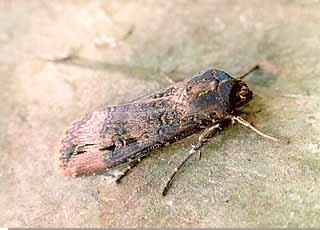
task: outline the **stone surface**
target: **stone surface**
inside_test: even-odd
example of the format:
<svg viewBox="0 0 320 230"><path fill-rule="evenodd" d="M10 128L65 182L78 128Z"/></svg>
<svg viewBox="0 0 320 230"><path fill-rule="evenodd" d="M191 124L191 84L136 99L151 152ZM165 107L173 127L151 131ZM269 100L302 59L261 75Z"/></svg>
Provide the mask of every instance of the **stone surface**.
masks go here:
<svg viewBox="0 0 320 230"><path fill-rule="evenodd" d="M1 158L0 163L0 225L11 227L122 227L127 226L184 227L320 227L320 83L319 79L320 73L320 2L315 0L271 1L246 0L230 1L207 0L197 1L35 1L0 1L0 98L1 102L0 125ZM261 60L267 60L279 66L282 71L276 75L260 71L248 77L247 81L256 96L244 110L249 120L270 133L290 139L291 143L287 145L272 143L243 128L236 126L226 130L214 141L204 147L201 161L193 159L182 169L166 198L162 197L160 192L172 170L184 158L196 136L191 137L156 151L139 165L120 185L114 184L111 178L103 175L78 178L65 178L58 171L58 153L61 137L72 121L101 106L127 102L139 96L168 86L167 75L176 80L184 79L208 67L219 68L233 75L239 74L245 67ZM66 58L73 53L79 58L64 63L51 62L46 59Z"/></svg>

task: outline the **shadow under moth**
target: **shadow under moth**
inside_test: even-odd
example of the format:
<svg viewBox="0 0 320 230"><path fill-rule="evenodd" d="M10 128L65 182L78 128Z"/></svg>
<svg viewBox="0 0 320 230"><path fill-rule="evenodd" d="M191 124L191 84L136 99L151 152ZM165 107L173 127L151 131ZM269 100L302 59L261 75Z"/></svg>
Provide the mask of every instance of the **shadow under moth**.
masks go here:
<svg viewBox="0 0 320 230"><path fill-rule="evenodd" d="M251 129L260 135L274 141L286 142L263 132L256 128L249 122L239 116L239 109L252 99L253 93L242 79L254 70L258 69L260 65L256 65L247 72L237 78L233 78L223 71L212 69L201 72L190 78L174 84L162 91L157 92L126 104L107 107L93 112L74 124L66 133L60 152L61 168L64 175L69 176L76 176L100 173L124 163L128 162L128 168L116 179L117 183L139 162L153 150L193 134L198 133L197 143L193 144L190 151L181 163L175 169L169 178L161 194L166 195L176 174L192 155L196 153L202 146L230 124L237 123Z"/></svg>

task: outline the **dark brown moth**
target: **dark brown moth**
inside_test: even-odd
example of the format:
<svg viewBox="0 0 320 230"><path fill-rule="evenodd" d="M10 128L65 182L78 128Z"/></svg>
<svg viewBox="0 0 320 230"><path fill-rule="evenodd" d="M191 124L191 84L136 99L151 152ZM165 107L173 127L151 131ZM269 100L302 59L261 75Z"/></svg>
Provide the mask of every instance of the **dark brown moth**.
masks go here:
<svg viewBox="0 0 320 230"><path fill-rule="evenodd" d="M141 158L147 156L152 150L173 142L195 133L200 133L198 140L185 159L175 170L168 181L163 192L165 196L176 173L184 164L201 146L225 127L232 123L236 122L252 129L264 137L277 141L278 139L262 132L240 117L237 110L247 103L252 99L253 94L242 78L259 67L255 66L247 73L238 78L233 78L223 71L212 69L202 72L188 79L177 83L162 91L149 95L126 104L108 107L90 114L83 119L74 123L66 133L66 137L62 140L61 157L61 166L63 174L67 176L76 176L94 174L113 168L118 165L129 161L129 167L117 181L121 179L129 170L139 162Z"/></svg>

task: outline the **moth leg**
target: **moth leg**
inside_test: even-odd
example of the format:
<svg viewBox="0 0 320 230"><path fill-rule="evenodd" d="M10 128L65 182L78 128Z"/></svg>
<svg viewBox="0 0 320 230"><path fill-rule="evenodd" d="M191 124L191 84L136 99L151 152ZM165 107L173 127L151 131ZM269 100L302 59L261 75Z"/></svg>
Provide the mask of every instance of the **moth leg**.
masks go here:
<svg viewBox="0 0 320 230"><path fill-rule="evenodd" d="M132 160L128 165L127 167L115 181L117 183L121 183L122 178L123 178L127 175L128 175L130 171L142 161L143 157L140 157L140 158Z"/></svg>
<svg viewBox="0 0 320 230"><path fill-rule="evenodd" d="M58 63L71 61L76 58L77 58L79 53L82 48L83 47L79 46L77 47L73 47L70 49L69 49L67 53L60 55L57 57L48 58L38 57L41 60L52 62L54 62Z"/></svg>
<svg viewBox="0 0 320 230"><path fill-rule="evenodd" d="M270 140L279 142L287 144L290 142L286 140L282 140L269 134L265 133L254 126L252 124L241 117L239 116L233 116L231 119L233 123L236 122L237 122L242 125L249 128L261 136Z"/></svg>
<svg viewBox="0 0 320 230"><path fill-rule="evenodd" d="M174 84L178 82L174 80L169 76L165 74L163 76L165 80L169 82L170 84Z"/></svg>
<svg viewBox="0 0 320 230"><path fill-rule="evenodd" d="M185 158L174 170L174 171L169 178L162 192L162 194L164 197L167 193L177 173L191 157L194 153L195 153L214 135L220 130L221 130L221 128L220 124L216 124L216 125L210 127L206 129L200 134L198 138L198 142L196 144L192 145L192 147L188 154Z"/></svg>

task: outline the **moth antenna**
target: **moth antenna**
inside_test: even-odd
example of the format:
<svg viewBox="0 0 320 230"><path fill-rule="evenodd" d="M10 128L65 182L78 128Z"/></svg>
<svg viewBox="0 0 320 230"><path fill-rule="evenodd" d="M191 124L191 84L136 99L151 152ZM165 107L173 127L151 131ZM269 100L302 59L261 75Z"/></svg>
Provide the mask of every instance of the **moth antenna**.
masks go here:
<svg viewBox="0 0 320 230"><path fill-rule="evenodd" d="M244 78L256 70L258 70L261 66L258 64L255 65L248 70L239 76L235 78L239 80L240 80Z"/></svg>
<svg viewBox="0 0 320 230"><path fill-rule="evenodd" d="M231 118L232 122L237 122L242 125L249 128L261 136L265 138L273 141L280 142L286 144L287 144L290 142L286 140L282 140L269 134L265 133L254 126L252 124L241 117L239 116L234 116Z"/></svg>
<svg viewBox="0 0 320 230"><path fill-rule="evenodd" d="M250 68L245 72L241 75L235 78L239 80L240 80L244 78L253 72L259 69L261 69L267 72L274 74L279 74L281 72L281 68L279 66L275 65L274 64L267 61L263 61L256 64Z"/></svg>

